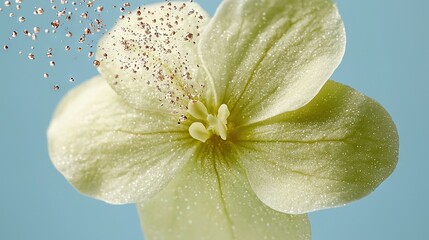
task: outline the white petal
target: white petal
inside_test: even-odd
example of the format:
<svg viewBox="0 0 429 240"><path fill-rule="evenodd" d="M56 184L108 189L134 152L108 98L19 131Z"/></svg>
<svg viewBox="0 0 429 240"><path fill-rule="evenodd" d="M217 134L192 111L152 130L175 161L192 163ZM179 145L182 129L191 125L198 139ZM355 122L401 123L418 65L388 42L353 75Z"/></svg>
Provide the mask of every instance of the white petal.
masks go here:
<svg viewBox="0 0 429 240"><path fill-rule="evenodd" d="M210 78L216 93L218 105L226 102L231 112L231 117L235 120L237 125L247 124L263 120L284 112L294 110L301 107L307 103L315 96L337 67L344 53L345 45L345 35L343 23L334 4L329 0L225 0L217 11L214 17L206 28L199 43L199 53Z"/></svg>
<svg viewBox="0 0 429 240"><path fill-rule="evenodd" d="M363 197L370 193L390 175L396 165L398 157L398 137L395 125L389 115L378 103L358 92L341 84L329 81L315 98L304 107L296 111L283 114L275 118L239 130L237 139L242 147L239 161L245 166L251 185L260 199L272 208L283 212L295 214L304 213L321 209L339 206Z"/></svg>
<svg viewBox="0 0 429 240"><path fill-rule="evenodd" d="M162 106L170 110L185 109L190 98L194 99L205 91L201 85L206 81L204 71L200 71L196 43L199 39L199 35L209 18L206 12L196 3L184 2L171 2L151 5L133 12L117 23L115 27L106 34L99 43L97 57L100 61L99 71L118 94L139 109L151 109ZM154 101L158 103L153 106Z"/></svg>
<svg viewBox="0 0 429 240"><path fill-rule="evenodd" d="M85 194L114 204L142 201L148 199L164 187L190 158L194 149L192 144L195 140L190 138L186 128L182 125L178 125L174 115L151 111L141 111L133 109L117 95L103 79L98 77L85 83L68 93L59 105L48 131L49 152L54 165L75 188Z"/></svg>
<svg viewBox="0 0 429 240"><path fill-rule="evenodd" d="M194 160L157 196L139 207L140 214L143 230L146 239L200 239L229 240L244 239L248 240L273 239L310 239L310 228L306 215L288 215L273 210L262 203L251 190L243 170L232 162L223 161L232 159L222 158L222 152L218 152L219 149L202 148ZM223 146L221 151L229 150Z"/></svg>

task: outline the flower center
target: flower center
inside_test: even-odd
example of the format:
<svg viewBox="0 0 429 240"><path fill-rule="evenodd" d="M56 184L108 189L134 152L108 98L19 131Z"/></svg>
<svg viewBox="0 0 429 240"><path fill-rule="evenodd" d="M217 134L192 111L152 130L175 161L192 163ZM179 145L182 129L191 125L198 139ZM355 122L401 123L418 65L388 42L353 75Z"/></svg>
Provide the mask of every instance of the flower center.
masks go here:
<svg viewBox="0 0 429 240"><path fill-rule="evenodd" d="M194 138L202 142L206 142L211 136L215 134L221 137L221 139L226 140L227 138L227 119L230 113L226 104L223 104L219 107L217 115L209 114L207 109L205 105L199 101L193 100L188 103L188 113L198 120L201 120L201 122L195 122L190 125L189 130L189 134Z"/></svg>

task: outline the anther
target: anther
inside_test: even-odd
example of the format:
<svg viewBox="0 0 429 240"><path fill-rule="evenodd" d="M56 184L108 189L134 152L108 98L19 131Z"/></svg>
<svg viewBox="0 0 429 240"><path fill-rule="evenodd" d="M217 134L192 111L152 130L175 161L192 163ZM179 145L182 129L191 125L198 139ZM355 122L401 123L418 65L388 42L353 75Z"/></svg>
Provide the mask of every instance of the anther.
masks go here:
<svg viewBox="0 0 429 240"><path fill-rule="evenodd" d="M221 139L226 140L227 138L227 119L230 114L227 105L223 104L219 107L217 115L209 114L205 105L199 101L193 100L188 103L188 113L194 117L195 119L202 120L202 122L193 122L189 128L189 132L192 137L202 142L206 142L211 136L215 134L219 136Z"/></svg>

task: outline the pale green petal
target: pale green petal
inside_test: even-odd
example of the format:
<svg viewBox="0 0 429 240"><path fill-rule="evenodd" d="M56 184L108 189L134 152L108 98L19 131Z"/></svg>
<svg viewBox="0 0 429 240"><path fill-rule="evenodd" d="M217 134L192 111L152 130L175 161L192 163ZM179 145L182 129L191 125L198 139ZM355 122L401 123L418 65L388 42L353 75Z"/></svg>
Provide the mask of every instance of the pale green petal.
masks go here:
<svg viewBox="0 0 429 240"><path fill-rule="evenodd" d="M121 19L117 23L99 42L97 58L100 62L99 71L118 94L139 109L153 109L163 105L162 109L177 110L186 108L190 98L198 98L206 89L200 85L206 81L204 71L199 69L200 62L198 56L196 43L202 30L209 18L208 14L196 3L184 2L173 2L151 5L137 10Z"/></svg>
<svg viewBox="0 0 429 240"><path fill-rule="evenodd" d="M245 167L252 187L261 200L274 209L288 213L305 213L320 209L339 206L360 198L370 193L383 181L388 177L396 166L398 154L398 137L396 128L389 115L377 102L348 87L329 80L319 94L307 105L299 110L281 115L269 120L242 129L238 129L237 138L243 148L239 155L241 164Z"/></svg>
<svg viewBox="0 0 429 240"><path fill-rule="evenodd" d="M225 0L203 33L199 46L199 52L205 67L211 78L213 87L216 91L218 105L226 103L238 125L260 121L284 112L297 109L311 100L318 92L331 75L340 62L344 53L345 45L345 35L343 23L335 5L329 0Z"/></svg>
<svg viewBox="0 0 429 240"><path fill-rule="evenodd" d="M288 215L273 210L265 205L259 200L251 189L243 170L233 162L232 158L235 154L229 145L221 144L220 148L212 149L210 145L202 144L203 146L190 164L162 191L152 199L139 206L139 210L143 231L147 239L180 239L191 240L195 239L202 240L206 239L221 240L243 239L248 240L275 239L310 239L310 226L306 215ZM229 156L227 160L222 155Z"/></svg>
<svg viewBox="0 0 429 240"><path fill-rule="evenodd" d="M103 79L98 77L85 83L68 93L58 107L48 130L49 153L55 166L76 189L85 194L114 204L142 201L152 196L165 186L192 155L194 139L190 138L187 130L184 126L178 125L174 115L157 112L135 110L125 103L110 87Z"/></svg>

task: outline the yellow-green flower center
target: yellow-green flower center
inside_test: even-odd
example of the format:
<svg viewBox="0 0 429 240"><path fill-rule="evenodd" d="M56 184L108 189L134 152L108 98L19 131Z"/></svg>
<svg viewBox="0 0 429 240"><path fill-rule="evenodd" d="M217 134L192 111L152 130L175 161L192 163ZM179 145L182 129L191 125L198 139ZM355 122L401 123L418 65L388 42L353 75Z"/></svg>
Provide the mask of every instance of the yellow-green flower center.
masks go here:
<svg viewBox="0 0 429 240"><path fill-rule="evenodd" d="M230 113L226 104L221 105L218 110L217 115L209 114L207 108L202 102L193 100L188 103L188 113L197 120L201 120L201 122L194 122L190 125L189 130L189 134L194 138L202 142L206 142L208 139L214 135L218 135L221 139L226 140L227 138L227 118L229 117Z"/></svg>

